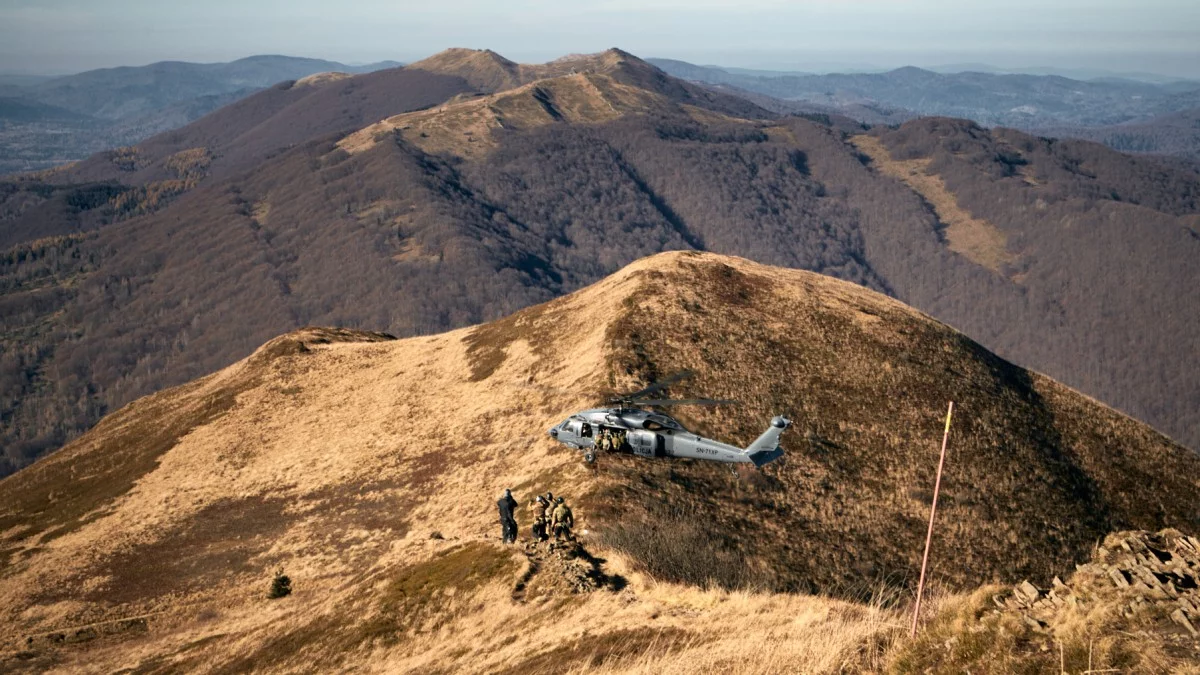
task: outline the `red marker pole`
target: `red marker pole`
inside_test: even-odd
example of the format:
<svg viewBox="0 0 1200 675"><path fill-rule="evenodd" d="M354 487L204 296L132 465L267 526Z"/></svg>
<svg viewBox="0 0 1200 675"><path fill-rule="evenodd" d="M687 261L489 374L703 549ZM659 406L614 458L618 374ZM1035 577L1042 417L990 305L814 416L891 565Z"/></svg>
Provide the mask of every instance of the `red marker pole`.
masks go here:
<svg viewBox="0 0 1200 675"><path fill-rule="evenodd" d="M932 537L935 516L949 433L953 409L953 402L950 402L946 420L944 435L936 477L927 536L913 617L910 638L915 638L922 599L927 566Z"/></svg>

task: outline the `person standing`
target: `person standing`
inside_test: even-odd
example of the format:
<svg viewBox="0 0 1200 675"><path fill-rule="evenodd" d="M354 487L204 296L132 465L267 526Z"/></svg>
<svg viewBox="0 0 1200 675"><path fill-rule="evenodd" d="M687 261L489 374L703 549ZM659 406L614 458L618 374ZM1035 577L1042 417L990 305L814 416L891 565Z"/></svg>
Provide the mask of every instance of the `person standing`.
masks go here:
<svg viewBox="0 0 1200 675"><path fill-rule="evenodd" d="M553 528L555 541L559 541L560 537L564 537L569 541L573 540L573 536L571 532L573 525L573 515L570 508L566 505L563 497L560 496L556 498L556 506L553 512Z"/></svg>
<svg viewBox="0 0 1200 675"><path fill-rule="evenodd" d="M515 510L518 505L516 501L513 497L510 489L505 489L504 494L497 502L502 530L502 539L505 544L511 543L516 540L517 532L517 524L514 515Z"/></svg>
<svg viewBox="0 0 1200 675"><path fill-rule="evenodd" d="M535 542L541 542L548 538L547 529L548 531L548 512L549 504L542 495L537 495L534 501L531 505L532 514L534 518L532 528L532 536Z"/></svg>

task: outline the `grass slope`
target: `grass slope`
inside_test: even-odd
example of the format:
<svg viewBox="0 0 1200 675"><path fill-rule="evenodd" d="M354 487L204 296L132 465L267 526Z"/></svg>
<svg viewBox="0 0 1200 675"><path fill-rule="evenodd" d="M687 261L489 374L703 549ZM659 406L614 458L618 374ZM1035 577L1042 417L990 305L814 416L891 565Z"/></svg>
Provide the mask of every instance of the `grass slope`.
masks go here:
<svg viewBox="0 0 1200 675"><path fill-rule="evenodd" d="M815 589L852 598L889 583L901 587L917 562L942 406L952 396L962 411L953 439L933 574L940 584L967 589L982 581L1059 574L1089 553L1084 544L1118 526L1175 527L1194 532L1200 493L1196 456L1145 427L1055 383L1001 361L956 332L893 300L837 280L708 254L670 253L647 258L584 290L482 326L407 340L313 328L271 341L250 358L200 381L132 404L29 471L0 481L0 535L8 560L0 577L5 669L87 668L216 672L372 668L388 671L544 672L599 667L609 672L706 667L754 672L881 669L904 621L896 609L789 592ZM693 428L744 444L778 411L795 416L784 461L737 481L727 469L699 463L603 458L594 472L544 434L547 427L609 390L627 388L685 366L699 375L670 393L736 396L742 406L682 415ZM492 502L506 486L523 501L550 488L572 502L589 554L499 548ZM283 601L264 599L272 572L282 565L296 591ZM709 565L679 569L659 565L686 554Z"/></svg>

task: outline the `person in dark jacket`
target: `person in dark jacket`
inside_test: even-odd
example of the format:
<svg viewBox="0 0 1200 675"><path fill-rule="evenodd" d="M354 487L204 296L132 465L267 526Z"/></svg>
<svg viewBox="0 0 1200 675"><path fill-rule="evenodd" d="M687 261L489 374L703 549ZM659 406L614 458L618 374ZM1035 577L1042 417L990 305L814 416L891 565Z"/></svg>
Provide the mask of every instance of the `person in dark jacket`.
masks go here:
<svg viewBox="0 0 1200 675"><path fill-rule="evenodd" d="M514 515L515 510L518 505L516 501L513 497L510 489L506 489L503 496L497 502L502 530L502 539L504 544L515 542L517 535L517 524Z"/></svg>

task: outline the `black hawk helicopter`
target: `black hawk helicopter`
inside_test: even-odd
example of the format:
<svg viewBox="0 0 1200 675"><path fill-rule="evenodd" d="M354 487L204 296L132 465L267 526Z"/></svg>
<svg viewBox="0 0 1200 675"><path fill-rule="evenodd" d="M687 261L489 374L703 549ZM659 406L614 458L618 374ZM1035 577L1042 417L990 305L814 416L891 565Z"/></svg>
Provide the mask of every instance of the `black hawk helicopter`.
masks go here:
<svg viewBox="0 0 1200 675"><path fill-rule="evenodd" d="M676 420L665 414L644 409L640 406L696 405L706 406L732 404L737 401L706 399L650 399L650 395L692 375L688 370L671 376L638 391L609 399L616 407L585 410L574 414L548 431L549 436L569 447L582 450L586 462L593 463L602 447L605 451L629 454L647 458L660 457L690 458L728 463L751 463L759 468L781 457L784 452L779 446L779 438L792 422L784 416L774 416L765 432L746 448L741 448L692 434Z"/></svg>

